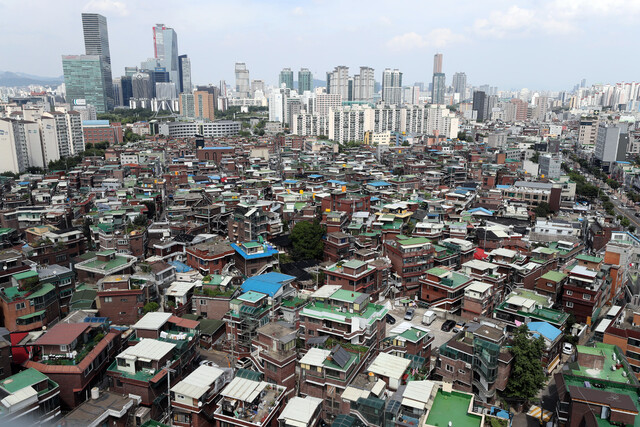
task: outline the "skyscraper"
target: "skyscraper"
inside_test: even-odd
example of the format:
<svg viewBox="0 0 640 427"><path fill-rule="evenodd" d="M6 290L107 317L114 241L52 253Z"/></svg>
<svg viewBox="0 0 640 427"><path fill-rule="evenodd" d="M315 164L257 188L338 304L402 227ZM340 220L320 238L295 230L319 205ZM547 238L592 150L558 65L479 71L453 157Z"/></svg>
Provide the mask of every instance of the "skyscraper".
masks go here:
<svg viewBox="0 0 640 427"><path fill-rule="evenodd" d="M154 52L154 56L166 70L169 74L170 81L176 83L176 86L179 87L179 68L178 49L177 34L173 29L162 24L156 24L153 28Z"/></svg>
<svg viewBox="0 0 640 427"><path fill-rule="evenodd" d="M383 71L382 82L382 100L389 105L400 104L402 101L402 73L396 69L392 70L388 68Z"/></svg>
<svg viewBox="0 0 640 427"><path fill-rule="evenodd" d="M474 91L473 96L472 110L476 112L476 121L481 122L487 119L487 113L488 101L485 92L481 91Z"/></svg>
<svg viewBox="0 0 640 427"><path fill-rule="evenodd" d="M349 100L349 68L345 66L336 66L332 72L327 72L327 85L326 89L328 94L336 94L340 95L343 101Z"/></svg>
<svg viewBox="0 0 640 427"><path fill-rule="evenodd" d="M255 97L256 90L257 91L261 91L264 96L265 92L265 84L263 80L259 79L255 80L252 80L251 85L251 95Z"/></svg>
<svg viewBox="0 0 640 427"><path fill-rule="evenodd" d="M313 76L311 72L306 68L302 68L298 73L298 91L301 95L306 91L313 91Z"/></svg>
<svg viewBox="0 0 640 427"><path fill-rule="evenodd" d="M98 55L63 55L62 57L64 78L66 91L66 101L72 105L93 105L98 113L104 113L108 111L113 104L113 98L107 98L107 84L105 80L104 67L104 59Z"/></svg>
<svg viewBox="0 0 640 427"><path fill-rule="evenodd" d="M191 70L191 65L190 60L187 55L181 55L178 57L179 67L179 93L187 92L187 93L192 91Z"/></svg>
<svg viewBox="0 0 640 427"><path fill-rule="evenodd" d="M289 68L285 68L280 72L279 77L279 83L278 87L282 87L283 82L285 84L286 88L293 90L294 89L293 84L293 71Z"/></svg>
<svg viewBox="0 0 640 427"><path fill-rule="evenodd" d="M99 14L89 13L82 13L82 18L83 34L85 46L85 54L88 56L96 56L100 57L100 71L102 76L104 95L106 102L106 110L112 109L114 102L112 75L110 53L108 37L107 21L105 17ZM76 87L81 86L72 82ZM86 97L75 98L81 99Z"/></svg>
<svg viewBox="0 0 640 427"><path fill-rule="evenodd" d="M465 98L466 90L466 84L467 78L465 72L458 72L453 75L453 79L452 83L454 92L460 94L460 100L463 100Z"/></svg>
<svg viewBox="0 0 640 427"><path fill-rule="evenodd" d="M360 74L354 75L353 82L353 95L352 99L355 101L362 101L371 102L373 101L375 78L373 68L362 66L360 69Z"/></svg>
<svg viewBox="0 0 640 427"><path fill-rule="evenodd" d="M245 63L235 63L236 93L239 98L250 98L250 84L249 71L247 68Z"/></svg>
<svg viewBox="0 0 640 427"><path fill-rule="evenodd" d="M442 54L439 53L434 55L434 70L432 84L432 103L440 105L445 103L446 78L444 73L442 73L442 65L443 59Z"/></svg>
<svg viewBox="0 0 640 427"><path fill-rule="evenodd" d="M438 53L434 55L434 66L433 73L442 73L442 69L443 55L440 53Z"/></svg>

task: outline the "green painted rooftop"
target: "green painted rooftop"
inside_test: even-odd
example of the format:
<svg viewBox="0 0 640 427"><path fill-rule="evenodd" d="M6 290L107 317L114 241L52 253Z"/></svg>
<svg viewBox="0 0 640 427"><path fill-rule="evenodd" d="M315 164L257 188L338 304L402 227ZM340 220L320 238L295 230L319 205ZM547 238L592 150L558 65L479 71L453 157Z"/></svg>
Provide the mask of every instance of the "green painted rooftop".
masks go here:
<svg viewBox="0 0 640 427"><path fill-rule="evenodd" d="M576 259L589 262L598 263L602 262L603 260L603 258L594 256L590 256L585 254L581 254L576 256Z"/></svg>
<svg viewBox="0 0 640 427"><path fill-rule="evenodd" d="M30 294L30 295L26 296L27 299L32 299L43 296L47 294L52 291L56 290L55 289L54 285L53 285L49 283L45 283L40 286L40 288Z"/></svg>
<svg viewBox="0 0 640 427"><path fill-rule="evenodd" d="M342 312L331 306L325 306L323 302L315 302L305 306L302 311L303 314L307 316L326 319L334 321L340 321L337 316L341 316L345 318L344 322L350 324L351 324L351 318L356 317L360 317L369 320L369 324L374 320L373 315L379 312L380 314L379 318L382 319L388 311L383 306L370 303L367 306L365 310L360 313L354 311L353 313L348 312Z"/></svg>
<svg viewBox="0 0 640 427"><path fill-rule="evenodd" d="M423 237L412 237L410 238L401 239L399 238L397 242L403 246L406 246L413 245L430 243L432 241L427 238Z"/></svg>
<svg viewBox="0 0 640 427"><path fill-rule="evenodd" d="M26 271L14 274L11 276L17 280L21 280L33 277L38 277L38 275L37 271L30 270Z"/></svg>
<svg viewBox="0 0 640 427"><path fill-rule="evenodd" d="M353 291L348 291L343 289L339 289L331 295L331 299L347 302L354 302L361 294L361 293Z"/></svg>
<svg viewBox="0 0 640 427"><path fill-rule="evenodd" d="M238 300L246 302L250 302L254 303L259 301L267 296L266 294L261 293L253 291L248 291L238 297Z"/></svg>
<svg viewBox="0 0 640 427"><path fill-rule="evenodd" d="M343 264L343 267L351 268L353 269L357 269L367 264L365 262L358 260L354 260L356 259L352 260L351 260Z"/></svg>
<svg viewBox="0 0 640 427"><path fill-rule="evenodd" d="M113 260L107 261L101 261L96 258L96 259L85 264L79 267L84 267L89 268L98 269L106 271L125 265L129 262L128 258L122 257L117 255Z"/></svg>
<svg viewBox="0 0 640 427"><path fill-rule="evenodd" d="M467 413L472 400L472 396L454 391L448 393L438 389L425 424L438 427L445 427L449 426L449 422L456 427L480 427L482 419L480 415Z"/></svg>
<svg viewBox="0 0 640 427"><path fill-rule="evenodd" d="M581 366L576 363L571 364L570 367L575 375L578 375L598 379L612 381L619 383L627 383L629 376L635 373L629 372L623 367L612 371L612 368L615 364L612 354L616 354L619 358L623 357L621 353L615 351L615 346L610 344L596 343L595 347L580 346L576 346L577 353L602 356L604 362L603 369L597 369L587 366Z"/></svg>
<svg viewBox="0 0 640 427"><path fill-rule="evenodd" d="M0 382L0 386L10 393L14 393L24 388L31 386L50 378L35 369L29 368L1 381Z"/></svg>
<svg viewBox="0 0 640 427"><path fill-rule="evenodd" d="M434 267L426 271L427 274L431 274L439 277L448 273L449 273L449 270L437 267Z"/></svg>
<svg viewBox="0 0 640 427"><path fill-rule="evenodd" d="M549 271L543 275L542 278L546 280L550 280L554 282L559 282L565 278L566 276L567 278L566 274L556 271Z"/></svg>

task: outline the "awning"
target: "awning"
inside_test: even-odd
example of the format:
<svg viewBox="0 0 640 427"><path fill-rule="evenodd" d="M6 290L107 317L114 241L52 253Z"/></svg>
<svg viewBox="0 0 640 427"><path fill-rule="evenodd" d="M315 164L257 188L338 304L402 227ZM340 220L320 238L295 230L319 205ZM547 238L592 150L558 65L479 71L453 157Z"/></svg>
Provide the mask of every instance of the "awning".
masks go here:
<svg viewBox="0 0 640 427"><path fill-rule="evenodd" d="M550 421L552 416L552 412L548 411L545 410L538 406L533 405L527 413L527 415L540 420L541 419L546 422Z"/></svg>
<svg viewBox="0 0 640 427"><path fill-rule="evenodd" d="M560 354L558 354L547 367L547 371L550 373L553 371L558 364L560 360Z"/></svg>
<svg viewBox="0 0 640 427"><path fill-rule="evenodd" d="M402 403L402 405L406 406L420 410L424 410L425 408L425 404L424 402L420 402L412 399L407 398L403 398Z"/></svg>
<svg viewBox="0 0 640 427"><path fill-rule="evenodd" d="M28 319L43 315L45 312L45 310L41 310L30 314L18 317L17 319L25 320Z"/></svg>

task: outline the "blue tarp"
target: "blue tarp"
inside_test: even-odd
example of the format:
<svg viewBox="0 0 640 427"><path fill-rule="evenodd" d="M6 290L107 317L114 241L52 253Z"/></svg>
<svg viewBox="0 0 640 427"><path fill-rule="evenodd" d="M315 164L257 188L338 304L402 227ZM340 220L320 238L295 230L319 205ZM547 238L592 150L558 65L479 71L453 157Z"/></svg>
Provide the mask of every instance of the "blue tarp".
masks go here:
<svg viewBox="0 0 640 427"><path fill-rule="evenodd" d="M170 261L169 264L175 267L177 273L184 273L192 270L192 268L185 264L179 261Z"/></svg>

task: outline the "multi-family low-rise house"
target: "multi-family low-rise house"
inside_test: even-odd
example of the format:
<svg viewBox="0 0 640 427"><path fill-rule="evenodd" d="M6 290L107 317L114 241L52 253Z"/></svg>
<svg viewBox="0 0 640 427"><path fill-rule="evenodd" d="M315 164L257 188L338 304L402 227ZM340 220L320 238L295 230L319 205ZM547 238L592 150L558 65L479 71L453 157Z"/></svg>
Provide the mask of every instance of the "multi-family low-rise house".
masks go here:
<svg viewBox="0 0 640 427"><path fill-rule="evenodd" d="M272 269L278 264L278 257L279 251L269 244L265 242L255 241L250 241L241 243L232 243L231 246L235 252L234 256L235 268L245 277L249 277L259 275Z"/></svg>
<svg viewBox="0 0 640 427"><path fill-rule="evenodd" d="M262 326L266 325L269 321L272 314L268 296L263 293L253 291L249 291L230 301L230 309L224 316L223 320L226 325L227 340L231 346L230 351L239 358L249 356L252 348L252 342L257 336L257 329Z"/></svg>
<svg viewBox="0 0 640 427"><path fill-rule="evenodd" d="M213 415L216 425L227 427L228 426L250 427L263 426L278 427L278 416L283 409L285 389L280 386L262 381L255 381L247 378L235 377L220 393L221 398L217 401L217 407Z"/></svg>
<svg viewBox="0 0 640 427"><path fill-rule="evenodd" d="M29 259L42 265L68 264L71 260L85 252L86 248L86 239L81 230L74 228L70 228L61 230L56 227L48 225L41 225L25 230L28 244L21 249Z"/></svg>
<svg viewBox="0 0 640 427"><path fill-rule="evenodd" d="M514 329L522 324L526 324L532 321L544 321L559 329L563 330L569 317L568 313L551 308L554 304L548 296L541 295L529 290L518 288L508 295L503 302L496 306L493 313L493 318L498 319L506 324L508 329Z"/></svg>
<svg viewBox="0 0 640 427"><path fill-rule="evenodd" d="M546 373L551 374L558 365L560 361L561 351L561 344L563 340L563 335L562 331L546 322L536 322L532 321L527 324L530 334L533 338L542 337L544 344L544 349L541 361Z"/></svg>
<svg viewBox="0 0 640 427"><path fill-rule="evenodd" d="M200 272L202 275L222 274L226 266L227 270L233 264L235 251L227 241L214 240L213 241L197 244L186 248L186 264Z"/></svg>
<svg viewBox="0 0 640 427"><path fill-rule="evenodd" d="M251 357L254 362L254 364L263 375L265 381L273 384L277 384L286 388L286 400L293 396L297 386L296 375L297 349L296 347L297 331L278 323L270 322L256 329L257 334L256 338L252 341L252 347L256 349L251 352Z"/></svg>
<svg viewBox="0 0 640 427"><path fill-rule="evenodd" d="M7 425L13 424L22 425L48 425L60 416L60 388L58 384L50 379L45 375L34 369L29 368L0 381L0 394L3 398L0 402L0 423Z"/></svg>
<svg viewBox="0 0 640 427"><path fill-rule="evenodd" d="M296 396L289 400L287 404L278 418L278 427L296 427L303 426L316 427L320 425L321 419L322 400L314 397L307 396L303 398Z"/></svg>
<svg viewBox="0 0 640 427"><path fill-rule="evenodd" d="M459 312L461 310L466 287L473 282L473 278L460 272L455 272L445 268L439 267L433 267L425 272L425 276L420 279L420 299L429 303L430 307L439 307L451 313Z"/></svg>
<svg viewBox="0 0 640 427"><path fill-rule="evenodd" d="M381 289L377 289L376 272L376 268L372 266L368 263L363 261L353 259L345 262L340 261L327 267L323 270L326 276L326 283L330 285L340 285L344 290L353 291L370 294L376 297Z"/></svg>
<svg viewBox="0 0 640 427"><path fill-rule="evenodd" d="M431 334L429 329L420 325L413 325L407 322L403 322L390 330L387 337L381 343L380 351L397 356L402 357L417 362L412 365L423 365L426 363L430 368L431 352L431 346L435 337Z"/></svg>
<svg viewBox="0 0 640 427"><path fill-rule="evenodd" d="M490 284L478 281L472 281L464 290L464 294L462 304L461 316L466 319L473 320L482 317L491 317L493 311L497 300L497 296L492 285Z"/></svg>
<svg viewBox="0 0 640 427"><path fill-rule="evenodd" d="M640 379L640 307L628 303L624 308L619 309L618 311L608 323L605 328L603 336L603 343L615 345L619 348L626 357L631 368L637 378Z"/></svg>
<svg viewBox="0 0 640 427"><path fill-rule="evenodd" d="M594 262L584 262L576 264L565 271L568 275L567 280L563 287L563 292L561 297L562 305L564 309L573 313L578 322L590 323L593 321L598 309L603 306L609 295L609 291L611 284L609 279L601 269L602 258L592 257ZM596 264L595 260L599 260Z"/></svg>
<svg viewBox="0 0 640 427"><path fill-rule="evenodd" d="M353 237L341 231L336 231L334 232L328 233L324 245L324 259L328 261L336 262L351 256L354 250L352 246Z"/></svg>
<svg viewBox="0 0 640 427"><path fill-rule="evenodd" d="M108 328L107 323L92 322L88 323L67 323L63 320L55 325L29 345L32 349L29 360L23 363L24 368L32 368L44 374L60 385L60 398L63 408L73 408L85 400L89 390L102 376L115 354L121 347L121 332L117 330Z"/></svg>
<svg viewBox="0 0 640 427"><path fill-rule="evenodd" d="M567 275L558 271L548 271L537 279L534 288L537 293L550 297L553 302L557 302L563 293L563 287L566 282Z"/></svg>
<svg viewBox="0 0 640 427"><path fill-rule="evenodd" d="M435 375L444 381L453 384L453 389L475 393L483 402L492 402L496 396L496 391L503 391L507 384L513 358L507 345L507 335L505 330L497 325L492 325L483 321L483 323L470 323L466 330L460 332L440 348L438 360L436 366Z"/></svg>
<svg viewBox="0 0 640 427"><path fill-rule="evenodd" d="M186 427L192 426L196 427L212 425L215 421L212 416L216 408L217 399L222 388L231 381L233 373L230 369L223 370L219 368L205 365L201 365L182 380L171 387L171 425Z"/></svg>
<svg viewBox="0 0 640 427"><path fill-rule="evenodd" d="M40 283L38 272L33 270L28 270L23 272L12 275L12 286L0 289L0 304L4 325L10 332L25 332L40 329L60 319L60 308L58 294L54 285L50 283Z"/></svg>
<svg viewBox="0 0 640 427"><path fill-rule="evenodd" d="M99 280L111 275L122 274L132 274L134 266L137 260L134 256L123 254L117 254L115 250L108 250L94 253L86 253L80 257L84 260L74 265L77 275L77 280L96 284Z"/></svg>
<svg viewBox="0 0 640 427"><path fill-rule="evenodd" d="M384 252L391 262L392 266L391 270L392 272L390 279L396 283L401 293L407 295L413 295L419 292L420 285L419 281L420 277L424 275L427 270L433 266L434 247L430 240L424 237L407 237L403 235L399 235L392 239L384 241Z"/></svg>

